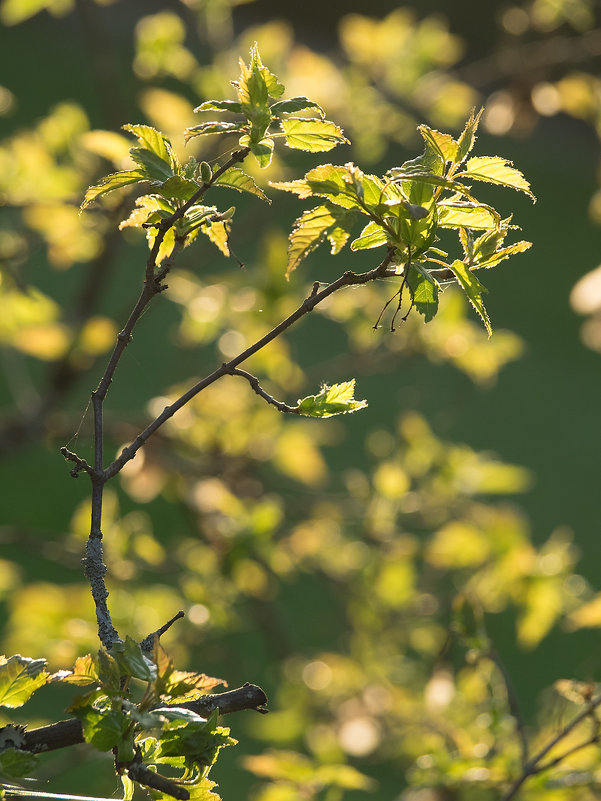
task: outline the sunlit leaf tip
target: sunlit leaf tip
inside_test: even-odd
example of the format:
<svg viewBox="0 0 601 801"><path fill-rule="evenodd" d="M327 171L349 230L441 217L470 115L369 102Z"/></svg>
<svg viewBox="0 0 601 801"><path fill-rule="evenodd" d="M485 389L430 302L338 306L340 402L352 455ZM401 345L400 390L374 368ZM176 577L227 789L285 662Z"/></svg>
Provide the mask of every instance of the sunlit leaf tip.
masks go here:
<svg viewBox="0 0 601 801"><path fill-rule="evenodd" d="M354 399L355 378L348 381L330 386L324 385L317 395L308 396L298 401L299 413L304 416L324 418L340 414L349 413L367 407L367 401Z"/></svg>

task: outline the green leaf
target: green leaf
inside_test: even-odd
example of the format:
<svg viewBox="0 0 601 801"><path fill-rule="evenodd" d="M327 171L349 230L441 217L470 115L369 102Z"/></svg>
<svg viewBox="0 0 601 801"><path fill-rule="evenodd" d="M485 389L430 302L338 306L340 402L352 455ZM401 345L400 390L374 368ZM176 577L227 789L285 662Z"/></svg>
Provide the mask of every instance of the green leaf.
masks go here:
<svg viewBox="0 0 601 801"><path fill-rule="evenodd" d="M274 146L274 140L268 137L264 138L259 141L254 141L249 135L240 136L239 144L243 147L249 147L260 167L264 168L268 167L271 162Z"/></svg>
<svg viewBox="0 0 601 801"><path fill-rule="evenodd" d="M248 130L248 126L246 122L232 122L210 121L185 129L184 136L185 143L197 136L220 134L236 133L241 131Z"/></svg>
<svg viewBox="0 0 601 801"><path fill-rule="evenodd" d="M249 67L240 59L240 79L235 83L243 112L251 126L249 135L252 142L257 143L264 139L272 118L269 106L269 96L278 97L283 93L284 87L270 71L262 65L256 42L250 50L251 59Z"/></svg>
<svg viewBox="0 0 601 801"><path fill-rule="evenodd" d="M464 172L459 175L463 178L467 178L505 186L525 193L533 200L535 200L530 185L521 172L513 166L511 162L501 157L493 156L471 157L466 163Z"/></svg>
<svg viewBox="0 0 601 801"><path fill-rule="evenodd" d="M458 140L458 148L456 160L459 164L471 151L474 145L476 138L476 132L484 109L480 109L477 115L474 114L474 108L472 110L463 131Z"/></svg>
<svg viewBox="0 0 601 801"><path fill-rule="evenodd" d="M178 176L173 176L164 182L158 191L163 197L184 202L188 201L201 188L198 184L191 180L182 177Z"/></svg>
<svg viewBox="0 0 601 801"><path fill-rule="evenodd" d="M384 182L376 176L364 174L350 163L343 166L329 164L319 165L308 172L303 179L287 182L270 182L271 186L278 189L291 192L302 198L306 198L314 196L325 197L333 203L348 209L353 208L359 209L365 214L364 206L376 208L380 205L384 195ZM364 199L360 200L358 192L358 183Z"/></svg>
<svg viewBox="0 0 601 801"><path fill-rule="evenodd" d="M348 144L349 140L344 135L342 130L331 121L293 117L281 119L281 125L285 135L285 140L288 147L309 152L318 152L329 151L339 144Z"/></svg>
<svg viewBox="0 0 601 801"><path fill-rule="evenodd" d="M215 111L226 111L236 113L242 113L242 106L240 102L229 100L222 100L220 101L214 100L202 102L202 104L194 109L194 112Z"/></svg>
<svg viewBox="0 0 601 801"><path fill-rule="evenodd" d="M430 276L426 275L420 270L414 268L409 271L408 283L412 293L413 304L419 313L423 315L426 323L432 320L438 311L438 300L439 290L438 286Z"/></svg>
<svg viewBox="0 0 601 801"><path fill-rule="evenodd" d="M112 655L101 647L98 652L98 666L99 678L104 690L108 693L111 692L119 692L121 683L121 674L118 663Z"/></svg>
<svg viewBox="0 0 601 801"><path fill-rule="evenodd" d="M154 182L164 182L174 174L169 164L164 161L151 151L141 148L131 148L130 153L131 157L141 168L147 180Z"/></svg>
<svg viewBox="0 0 601 801"><path fill-rule="evenodd" d="M178 172L179 164L168 139L161 133L150 126L138 124L134 125L130 124L126 124L121 128L136 136L142 149L146 150L152 153L167 165L171 174ZM137 147L132 150L138 150Z"/></svg>
<svg viewBox="0 0 601 801"><path fill-rule="evenodd" d="M35 754L16 748L5 748L0 753L0 780L21 778L30 774L37 767L39 759Z"/></svg>
<svg viewBox="0 0 601 801"><path fill-rule="evenodd" d="M91 202L104 194L127 185L147 180L142 170L130 170L128 171L122 171L110 174L104 177L99 184L91 186L87 190L82 204L80 208L82 211Z"/></svg>
<svg viewBox="0 0 601 801"><path fill-rule="evenodd" d="M440 156L444 162L456 162L458 155L458 144L450 134L442 133L425 125L419 125L418 130L424 139Z"/></svg>
<svg viewBox="0 0 601 801"><path fill-rule="evenodd" d="M353 251L378 247L384 244L388 241L387 235L383 228L374 221L370 221L365 227L358 238L353 241L350 246Z"/></svg>
<svg viewBox="0 0 601 801"><path fill-rule="evenodd" d="M214 181L214 186L222 186L234 189L240 192L248 192L271 204L271 201L257 184L251 176L238 167L231 167Z"/></svg>
<svg viewBox="0 0 601 801"><path fill-rule="evenodd" d="M337 253L345 244L350 234L349 229L355 218L354 211L345 211L325 205L321 205L303 213L294 223L292 231L289 237L288 262L286 273L287 277L298 265L305 258L328 237L332 246L332 253Z"/></svg>
<svg viewBox="0 0 601 801"><path fill-rule="evenodd" d="M477 253L473 269L480 268L490 269L498 264L502 261L514 254L526 251L531 247L532 243L528 241L520 241L504 248L497 250L486 258L479 259Z"/></svg>
<svg viewBox="0 0 601 801"><path fill-rule="evenodd" d="M111 709L102 711L91 707L73 708L74 714L81 720L84 739L100 751L108 751L119 744L129 725L129 719L123 712Z"/></svg>
<svg viewBox="0 0 601 801"><path fill-rule="evenodd" d="M354 399L355 378L346 382L330 386L324 385L318 394L299 399L298 404L300 414L305 416L323 418L339 414L350 413L368 406L365 400L359 401Z"/></svg>
<svg viewBox="0 0 601 801"><path fill-rule="evenodd" d="M318 104L311 101L307 98L303 96L301 97L295 97L274 103L270 108L272 115L279 115L283 113L294 113L305 110L313 110L318 112L319 116L323 119L325 116L325 112Z"/></svg>
<svg viewBox="0 0 601 801"><path fill-rule="evenodd" d="M455 260L450 267L467 296L470 302L480 316L490 337L492 334L492 329L489 317L482 301L482 294L487 291L474 274L467 267L462 261Z"/></svg>
<svg viewBox="0 0 601 801"><path fill-rule="evenodd" d="M465 228L479 230L497 230L500 223L500 217L494 209L486 205L475 205L471 202L451 201L443 201L438 204L438 224L443 227L456 228Z"/></svg>
<svg viewBox="0 0 601 801"><path fill-rule="evenodd" d="M45 669L47 660L26 658L19 655L14 655L8 658L0 656L0 706L11 708L17 708L27 702L34 692L46 683L48 679L48 674Z"/></svg>
<svg viewBox="0 0 601 801"><path fill-rule="evenodd" d="M140 644L128 635L124 643L115 643L112 649L112 653L117 661L122 675L125 675L145 681L152 681L156 678L157 672L156 666L143 653Z"/></svg>

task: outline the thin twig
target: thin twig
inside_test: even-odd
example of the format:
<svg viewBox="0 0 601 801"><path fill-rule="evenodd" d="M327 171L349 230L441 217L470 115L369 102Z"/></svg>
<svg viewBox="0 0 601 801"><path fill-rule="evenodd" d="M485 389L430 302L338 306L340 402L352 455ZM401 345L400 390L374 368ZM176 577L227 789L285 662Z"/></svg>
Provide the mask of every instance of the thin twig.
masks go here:
<svg viewBox="0 0 601 801"><path fill-rule="evenodd" d="M230 375L243 377L248 381L254 392L265 400L270 404L274 406L280 411L286 413L299 414L299 406L292 407L276 399L265 391L261 386L257 377L245 371L238 368L234 368L230 371Z"/></svg>
<svg viewBox="0 0 601 801"><path fill-rule="evenodd" d="M194 385L170 405L165 407L162 411L132 443L124 448L121 453L103 472L106 480L117 474L130 460L134 458L137 452L158 429L180 409L199 393L225 375L229 374L243 362L267 345L333 293L344 287L364 284L382 277L394 257L394 248L389 248L386 257L378 266L364 273L346 272L319 292L319 283L315 283L310 294L297 309L263 337L228 362L223 364L217 369Z"/></svg>
<svg viewBox="0 0 601 801"><path fill-rule="evenodd" d="M577 715L567 724L536 754L524 766L522 772L502 798L501 801L511 801L528 778L541 772L558 763L555 759L544 765L540 765L540 763L548 753L570 733L577 726L585 719L593 714L596 709L601 705L601 695L598 695L586 704L582 711ZM564 759L571 751L567 751L560 759Z"/></svg>
<svg viewBox="0 0 601 801"><path fill-rule="evenodd" d="M141 650L150 654L153 650L155 641L155 638L159 638L163 634L178 620L184 617L185 613L180 610L180 611L156 631L148 635L140 643Z"/></svg>
<svg viewBox="0 0 601 801"><path fill-rule="evenodd" d="M496 652L490 651L486 655L494 664L500 673L504 683L510 712L515 721L516 729L520 745L522 766L527 766L529 755L529 751L524 722L511 678L505 666Z"/></svg>

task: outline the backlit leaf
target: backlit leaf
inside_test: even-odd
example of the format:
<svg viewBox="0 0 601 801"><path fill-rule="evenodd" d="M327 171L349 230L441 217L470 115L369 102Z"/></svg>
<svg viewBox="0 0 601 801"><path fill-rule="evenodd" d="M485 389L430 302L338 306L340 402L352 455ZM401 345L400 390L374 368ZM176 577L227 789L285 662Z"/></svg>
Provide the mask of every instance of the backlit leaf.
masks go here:
<svg viewBox="0 0 601 801"><path fill-rule="evenodd" d="M476 133L483 110L482 108L475 116L473 108L472 110L463 131L458 140L458 149L456 159L459 164L471 151L474 145L476 138Z"/></svg>
<svg viewBox="0 0 601 801"><path fill-rule="evenodd" d="M339 414L350 413L368 406L365 400L359 401L354 399L355 378L346 382L329 386L325 384L317 395L308 396L298 401L300 414L306 416L323 418Z"/></svg>
<svg viewBox="0 0 601 801"><path fill-rule="evenodd" d="M162 196L170 199L174 199L182 202L186 202L195 194L199 191L200 187L198 184L191 180L186 179L180 176L172 176L162 184L158 190Z"/></svg>
<svg viewBox="0 0 601 801"><path fill-rule="evenodd" d="M274 146L274 140L268 137L262 139L258 141L254 141L250 135L245 135L240 137L239 144L243 147L249 147L260 167L264 168L268 167L271 162Z"/></svg>
<svg viewBox="0 0 601 801"><path fill-rule="evenodd" d="M436 150L440 155L444 162L455 162L458 155L458 144L450 134L442 133L436 130L430 128L426 125L421 125L417 127L425 141L430 144L432 148Z"/></svg>
<svg viewBox="0 0 601 801"><path fill-rule="evenodd" d="M482 294L487 291L474 274L466 266L462 261L455 260L450 267L467 296L470 302L480 316L489 335L492 336L492 330L490 320L487 312L482 301Z"/></svg>
<svg viewBox="0 0 601 801"><path fill-rule="evenodd" d="M370 221L365 227L358 238L353 241L350 246L352 251L375 248L387 243L387 235L383 228L374 221Z"/></svg>
<svg viewBox="0 0 601 801"><path fill-rule="evenodd" d="M151 152L167 165L171 174L177 172L178 163L170 143L168 139L161 133L150 126L139 124L127 124L122 126L122 129L128 131L138 138L141 148Z"/></svg>
<svg viewBox="0 0 601 801"><path fill-rule="evenodd" d="M19 655L13 655L8 658L0 656L0 706L15 708L22 706L39 687L43 686L48 681L48 674L45 669L47 660L26 658Z"/></svg>
<svg viewBox="0 0 601 801"><path fill-rule="evenodd" d="M332 122L327 120L290 117L281 120L281 125L285 135L285 140L288 147L309 152L316 152L329 151L339 144L348 144L349 140L344 135L342 130Z"/></svg>
<svg viewBox="0 0 601 801"><path fill-rule="evenodd" d="M535 200L529 183L520 171L511 165L512 163L501 157L493 156L471 157L466 163L466 171L461 173L461 177L497 184L516 189L527 194L531 199Z"/></svg>
<svg viewBox="0 0 601 801"><path fill-rule="evenodd" d="M416 269L412 269L409 274L408 281L412 294L413 303L418 312L423 315L426 323L432 320L438 311L438 299L439 289L435 282Z"/></svg>
<svg viewBox="0 0 601 801"><path fill-rule="evenodd" d="M147 180L142 170L129 170L110 174L104 177L99 184L89 187L86 192L83 203L81 205L82 210L91 202L103 194L134 183Z"/></svg>
<svg viewBox="0 0 601 801"><path fill-rule="evenodd" d="M269 203L272 201L267 197L263 191L256 183L253 178L238 167L231 167L213 182L215 186L223 186L235 189L241 192L247 192L256 196Z"/></svg>
<svg viewBox="0 0 601 801"><path fill-rule="evenodd" d="M230 257L229 240L229 232L230 228L229 221L219 221L208 224L204 224L200 227L200 231L209 238L209 239L226 257Z"/></svg>
<svg viewBox="0 0 601 801"><path fill-rule="evenodd" d="M497 229L500 221L500 218L497 212L489 206L481 205L474 205L468 202L454 201L443 202L438 204L438 224L443 227L460 228L460 227L479 230Z"/></svg>
<svg viewBox="0 0 601 801"><path fill-rule="evenodd" d="M325 238L329 238L332 245L332 253L338 252L349 238L349 229L354 220L354 213L325 205L321 205L303 213L295 222L289 238L288 262L286 275L289 275L307 255L315 249Z"/></svg>

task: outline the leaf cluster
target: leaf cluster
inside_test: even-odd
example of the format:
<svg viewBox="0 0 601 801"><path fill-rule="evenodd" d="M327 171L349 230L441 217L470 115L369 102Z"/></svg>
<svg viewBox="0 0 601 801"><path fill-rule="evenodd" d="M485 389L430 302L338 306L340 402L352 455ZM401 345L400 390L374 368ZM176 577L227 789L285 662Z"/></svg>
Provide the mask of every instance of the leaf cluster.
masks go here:
<svg viewBox="0 0 601 801"><path fill-rule="evenodd" d="M294 223L289 246L288 275L321 243L328 239L333 254L339 253L349 239L356 222L362 221L364 228L349 244L354 251L386 246L394 251L395 273L403 278L398 294L400 306L405 285L410 289L411 303L429 322L437 313L439 293L444 283L456 280L482 319L489 334L493 331L481 297L486 290L473 274L473 270L492 267L531 246L526 240L507 245L504 240L512 227L511 218L505 219L491 206L476 199L471 189L472 181L496 184L524 192L534 200L530 186L520 171L501 157L468 157L474 146L481 113L472 113L458 139L423 125L418 127L426 147L422 155L388 171L383 177L364 173L352 163L341 166L330 164L313 168L300 180L270 183L273 187L296 194L300 198L323 198L319 205L303 213ZM444 228L457 232L462 258L452 259L436 245Z"/></svg>
<svg viewBox="0 0 601 801"><path fill-rule="evenodd" d="M101 648L97 654L77 658L72 670L64 670L50 674L46 669L46 659L31 659L16 655L0 660L0 706L15 708L22 706L42 685L59 682L87 689L74 699L67 710L80 720L85 741L100 751L114 751L117 769L124 780L125 798L131 799L134 787L130 777L138 777L140 765L155 772L158 764L167 764L180 771L175 782L183 784L192 795L198 790L210 789L213 784L206 779L221 747L234 744L228 729L217 725L218 709L207 719L186 708L176 706L208 692L223 681L202 674L178 671L156 640L152 659L133 638L127 637L125 641L116 643L111 654ZM20 778L31 770L36 760L35 755L15 747L0 750L0 770L7 779Z"/></svg>

